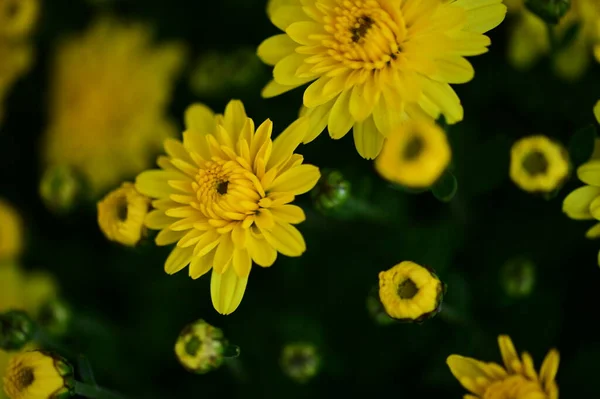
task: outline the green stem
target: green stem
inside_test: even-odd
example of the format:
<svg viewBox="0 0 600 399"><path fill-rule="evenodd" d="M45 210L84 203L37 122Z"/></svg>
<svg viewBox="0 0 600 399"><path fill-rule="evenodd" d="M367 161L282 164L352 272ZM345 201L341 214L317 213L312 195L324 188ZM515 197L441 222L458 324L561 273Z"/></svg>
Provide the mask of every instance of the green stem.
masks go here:
<svg viewBox="0 0 600 399"><path fill-rule="evenodd" d="M77 381L75 383L75 394L86 397L92 399L125 399L123 396L100 387L96 385L87 384Z"/></svg>

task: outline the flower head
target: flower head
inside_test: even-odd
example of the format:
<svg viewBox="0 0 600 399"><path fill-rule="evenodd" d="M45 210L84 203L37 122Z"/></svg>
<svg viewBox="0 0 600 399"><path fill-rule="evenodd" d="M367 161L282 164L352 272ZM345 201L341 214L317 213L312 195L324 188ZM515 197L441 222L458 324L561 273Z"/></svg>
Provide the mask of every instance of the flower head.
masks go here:
<svg viewBox="0 0 600 399"><path fill-rule="evenodd" d="M182 142L172 139L165 140L166 156L159 157L158 162L161 169L144 172L137 177L136 187L141 193L157 199L152 203L155 209L146 218L147 227L161 230L156 239L157 246L178 243L165 263L165 271L170 274L176 273L189 265L189 275L195 280L212 269L211 294L214 307L220 314L231 314L238 306L244 294L253 260L258 266L267 267L274 263L278 253L294 257L299 256L307 249L302 235L293 225L304 221L305 215L301 208L291 204L296 196L307 192L314 187L320 176L318 167L302 164L303 156L293 153L305 134L308 121L302 118L291 125L275 139L271 140L272 122L268 119L255 129L253 120L248 118L241 102L232 100L227 106L223 115L215 115L205 106L198 104L189 107L185 115L187 129L184 133Z"/></svg>
<svg viewBox="0 0 600 399"><path fill-rule="evenodd" d="M340 139L353 127L355 146L362 157L373 160L379 153L385 137L394 131L403 120L427 114L436 119L443 114L449 123L455 123L463 119L463 110L458 97L449 83L466 83L474 77L472 65L463 57L484 54L491 41L482 34L502 23L507 9L499 0L485 0L478 2L463 0L435 0L431 1L411 0L297 0L291 5L282 5L272 8L270 17L273 24L285 32L267 39L258 47L258 54L266 64L274 65L273 80L263 90L263 97L272 97L311 82L304 92L303 103L311 123L310 129L304 141L309 143L327 127L332 138Z"/></svg>
<svg viewBox="0 0 600 399"><path fill-rule="evenodd" d="M283 370L289 377L298 382L302 383L306 382L318 373L321 363L320 355L315 345L308 343L295 343L286 345L283 349L281 357L281 366Z"/></svg>
<svg viewBox="0 0 600 399"><path fill-rule="evenodd" d="M28 35L31 31L37 19L39 12L39 0L0 0L0 36L10 37L12 38L16 37L20 38Z"/></svg>
<svg viewBox="0 0 600 399"><path fill-rule="evenodd" d="M410 261L403 261L390 269L379 273L379 298L389 316L402 321L421 322L436 315L441 309L445 286L431 270Z"/></svg>
<svg viewBox="0 0 600 399"><path fill-rule="evenodd" d="M381 176L388 180L398 184L410 187L429 187L440 177L450 162L451 156L451 150L444 131L432 121L427 119L409 121L390 134L383 147L381 154L377 158L374 165Z"/></svg>
<svg viewBox="0 0 600 399"><path fill-rule="evenodd" d="M174 125L166 115L166 110L175 79L183 63L185 52L179 43L152 45L151 32L147 27L134 24L128 25L107 19L101 19L79 37L68 38L59 45L54 62L49 103L49 125L45 134L44 157L46 164L72 167L86 179L91 191L96 195L148 167L153 156L158 153L163 140L176 133Z"/></svg>
<svg viewBox="0 0 600 399"><path fill-rule="evenodd" d="M81 177L70 167L62 166L52 166L45 170L40 182L39 191L41 197L47 207L54 212L60 213L64 212L68 212L73 209L79 199L83 197L84 190Z"/></svg>
<svg viewBox="0 0 600 399"><path fill-rule="evenodd" d="M569 174L570 168L567 151L559 144L542 135L538 135L523 138L513 144L511 151L510 172L511 179L521 188L526 191L533 192L549 192L557 189L565 181Z"/></svg>
<svg viewBox="0 0 600 399"><path fill-rule="evenodd" d="M55 355L40 351L35 350L16 354L10 361L3 378L4 386L4 390L10 399L60 399L70 397L74 382L73 375L73 369L65 360Z"/></svg>
<svg viewBox="0 0 600 399"><path fill-rule="evenodd" d="M1 199L0 200L0 261L13 260L21 253L23 245L23 222L20 215L18 213L9 203Z"/></svg>
<svg viewBox="0 0 600 399"><path fill-rule="evenodd" d="M544 360L538 375L534 367L533 360L530 354L525 352L519 357L509 336L502 335L497 338L504 363L504 367L495 363L487 363L474 359L457 355L448 356L447 363L451 372L464 387L474 395L464 395L470 399L504 398L523 399L527 398L552 399L558 399L558 388L554 380L558 369L559 361L559 353L554 349L549 352Z"/></svg>
<svg viewBox="0 0 600 399"><path fill-rule="evenodd" d="M125 182L117 189L111 192L97 204L98 214L98 222L101 229L104 234L109 240L121 243L122 245L135 246L140 240L144 233L144 220L147 214L150 201L147 197L139 193L132 183Z"/></svg>
<svg viewBox="0 0 600 399"><path fill-rule="evenodd" d="M199 374L203 374L220 367L223 361L225 348L227 344L221 330L210 325L203 320L199 320L183 328L176 342L175 349L176 356L184 368L191 372Z"/></svg>

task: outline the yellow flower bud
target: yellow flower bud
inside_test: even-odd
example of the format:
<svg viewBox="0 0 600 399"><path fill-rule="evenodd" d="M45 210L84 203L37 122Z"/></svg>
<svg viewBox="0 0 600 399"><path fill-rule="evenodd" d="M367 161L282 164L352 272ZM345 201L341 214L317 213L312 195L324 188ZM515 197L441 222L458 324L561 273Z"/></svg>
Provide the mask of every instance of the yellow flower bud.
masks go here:
<svg viewBox="0 0 600 399"><path fill-rule="evenodd" d="M200 319L195 322L188 325L182 330L175 344L175 353L179 361L184 368L193 373L199 374L203 374L213 370L219 368L222 364L227 343L221 330Z"/></svg>
<svg viewBox="0 0 600 399"><path fill-rule="evenodd" d="M291 378L297 382L302 383L306 382L317 374L320 368L321 360L315 345L308 343L295 343L286 345L283 349L281 359L281 365L284 372Z"/></svg>

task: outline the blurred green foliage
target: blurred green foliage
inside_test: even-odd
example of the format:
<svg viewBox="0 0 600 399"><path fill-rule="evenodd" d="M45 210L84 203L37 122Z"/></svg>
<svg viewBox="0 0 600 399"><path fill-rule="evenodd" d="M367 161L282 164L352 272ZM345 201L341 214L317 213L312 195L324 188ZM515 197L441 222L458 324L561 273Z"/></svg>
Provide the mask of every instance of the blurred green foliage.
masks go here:
<svg viewBox="0 0 600 399"><path fill-rule="evenodd" d="M578 83L558 81L544 62L528 73L515 72L505 61L506 23L491 32L492 44L490 53L472 59L477 75L471 83L455 86L465 108L465 121L448 128L458 189L448 202L440 202L430 193L409 193L393 189L374 172L372 163L358 157L350 135L336 142L324 135L299 150L311 164L340 170L352 186L351 203L362 210L349 218L328 217L314 210L309 194L298 199L308 216L300 227L309 249L301 259L281 256L270 270L255 267L242 305L232 316L219 316L211 306L208 276L194 282L183 272L170 277L162 270L169 248L157 248L149 241L132 250L108 243L97 228L94 203L63 217L50 213L40 198L39 140L45 124L49 61L58 37L84 29L96 14L107 12L155 24L159 39L184 39L190 47L193 59L213 50L225 54L256 45L276 31L266 17L264 0L225 0L212 2L108 0L100 2L46 1L37 39L38 57L34 70L14 87L7 103L5 124L0 132L0 195L18 206L26 221L28 238L23 267L42 268L55 274L73 314L65 345L88 358L99 383L136 399L201 397L290 398L373 395L395 392L403 397L437 395L447 398L461 398L464 392L448 370L444 360L452 352L491 361L501 361L495 338L499 333L511 334L518 350L532 352L537 365L551 346L562 351L558 381L563 397L600 397L594 374L600 353L600 328L596 323L600 274L596 261L599 244L583 238L588 224L569 220L561 211L562 198L580 184L574 175L557 196L549 200L520 191L508 178L509 149L514 140L538 132L568 144L578 130L593 123L592 106L600 96L600 66L594 65ZM431 266L449 286L442 313L422 325L377 325L369 315L365 301L379 274L404 259ZM259 78L240 89L228 84L218 96L199 96L188 86L193 64L179 82L170 112L181 122L185 106L200 100L220 112L229 98L241 98L254 121L272 118L277 133L296 118L303 97L300 89L273 100L260 99L260 91L271 73L265 65ZM230 341L241 347L241 355L214 372L199 376L184 371L174 355L174 343L182 327L199 317L222 329ZM297 341L314 343L321 354L321 372L307 384L298 385L284 374L279 363L284 345ZM508 299L501 284L501 268L509 259L525 256L537 265L536 282L529 296Z"/></svg>

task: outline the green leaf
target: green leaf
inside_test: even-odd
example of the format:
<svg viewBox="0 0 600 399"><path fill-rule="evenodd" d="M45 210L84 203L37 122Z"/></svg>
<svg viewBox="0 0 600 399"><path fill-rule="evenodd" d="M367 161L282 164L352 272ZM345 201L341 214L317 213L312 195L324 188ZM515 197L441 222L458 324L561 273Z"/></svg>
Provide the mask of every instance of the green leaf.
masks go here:
<svg viewBox="0 0 600 399"><path fill-rule="evenodd" d="M431 188L431 191L435 197L439 200L443 202L448 202L452 200L456 193L458 188L457 180L451 172L447 170L438 180Z"/></svg>
<svg viewBox="0 0 600 399"><path fill-rule="evenodd" d="M575 132L571 138L568 145L569 156L574 167L577 167L589 160L593 152L594 148L595 140L597 136L595 125L589 125Z"/></svg>

